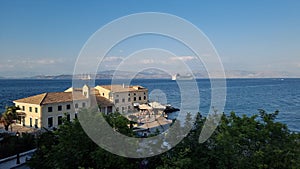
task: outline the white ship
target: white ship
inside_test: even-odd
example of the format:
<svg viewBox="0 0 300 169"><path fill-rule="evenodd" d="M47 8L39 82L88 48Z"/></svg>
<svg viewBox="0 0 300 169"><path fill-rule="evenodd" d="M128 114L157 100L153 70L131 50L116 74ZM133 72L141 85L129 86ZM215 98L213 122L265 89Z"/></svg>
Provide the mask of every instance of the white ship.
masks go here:
<svg viewBox="0 0 300 169"><path fill-rule="evenodd" d="M192 75L189 74L185 75L181 75L178 73L172 76L172 80L193 80L194 79Z"/></svg>
<svg viewBox="0 0 300 169"><path fill-rule="evenodd" d="M91 80L92 79L90 74L79 74L75 76L76 79L85 80Z"/></svg>

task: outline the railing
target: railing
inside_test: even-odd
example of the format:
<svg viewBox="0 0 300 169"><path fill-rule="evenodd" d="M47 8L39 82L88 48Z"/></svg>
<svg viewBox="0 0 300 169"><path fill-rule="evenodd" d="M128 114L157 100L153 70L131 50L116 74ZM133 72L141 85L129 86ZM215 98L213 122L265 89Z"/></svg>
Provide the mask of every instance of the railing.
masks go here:
<svg viewBox="0 0 300 169"><path fill-rule="evenodd" d="M30 159L35 151L37 150L35 149L33 149L22 153L20 153L19 158L23 160L20 160L20 164L16 164L17 156L18 155L14 155L6 158L0 159L0 168L13 168L18 166L23 165L27 162L26 161Z"/></svg>

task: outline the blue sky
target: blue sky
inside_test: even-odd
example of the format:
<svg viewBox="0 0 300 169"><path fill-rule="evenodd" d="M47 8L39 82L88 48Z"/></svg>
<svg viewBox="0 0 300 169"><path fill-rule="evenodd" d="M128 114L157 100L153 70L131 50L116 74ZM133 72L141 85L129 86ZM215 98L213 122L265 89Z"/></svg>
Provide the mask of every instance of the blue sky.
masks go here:
<svg viewBox="0 0 300 169"><path fill-rule="evenodd" d="M84 44L93 33L106 24L122 16L140 12L160 12L173 14L185 19L194 24L205 33L215 46L222 60L225 70L272 71L284 71L300 76L300 1L294 0L267 0L243 1L140 1L60 1L56 0L42 1L0 0L0 76L17 77L43 74L47 75L64 74L71 74L74 68L74 64L79 53ZM124 47L110 53L115 56L129 54ZM179 52L179 55L189 55L189 53ZM132 45L137 43L132 43L128 49L135 49Z"/></svg>

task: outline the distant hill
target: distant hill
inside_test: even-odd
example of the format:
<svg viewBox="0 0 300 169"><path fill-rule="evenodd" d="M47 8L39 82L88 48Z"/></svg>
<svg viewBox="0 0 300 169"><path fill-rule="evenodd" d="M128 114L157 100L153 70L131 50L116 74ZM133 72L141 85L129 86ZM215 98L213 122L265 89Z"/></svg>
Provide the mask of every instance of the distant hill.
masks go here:
<svg viewBox="0 0 300 169"><path fill-rule="evenodd" d="M94 77L97 79L109 79L113 78L118 79L129 79L133 78L142 79L171 79L171 75L163 71L154 69L148 69L148 70L137 73L128 71L110 70L98 72L96 75L88 74L79 74L74 76L78 78L78 79L90 77ZM226 71L224 75L228 78L295 78L300 77L300 76L286 72L263 71L248 71L233 70L229 71ZM72 79L74 75L37 75L39 76L35 76L28 78L31 79ZM197 71L199 72L192 72L196 79L197 78L208 78L208 74L206 72L202 71ZM222 77L223 72L210 72L210 76L213 78L217 78ZM184 75L188 72L176 72L182 74Z"/></svg>
<svg viewBox="0 0 300 169"><path fill-rule="evenodd" d="M226 71L225 74L227 78L292 78L299 77L298 75L287 72L275 71L245 71L237 70L233 70L231 71ZM220 73L216 72L214 72L212 73L214 77L219 77L220 75Z"/></svg>
<svg viewBox="0 0 300 169"><path fill-rule="evenodd" d="M39 76L34 76L28 78L30 79L72 79L73 76L71 75L37 75Z"/></svg>
<svg viewBox="0 0 300 169"><path fill-rule="evenodd" d="M79 74L74 76L79 79L83 78L82 79L90 77L94 77L97 79L112 79L110 78L122 79L133 78L131 77L142 79L148 79L163 78L170 79L171 77L172 76L160 70L156 70L152 69L154 70L149 70L137 73L128 71L120 71L110 70L98 72L96 75L88 74ZM73 77L73 75L37 75L39 76L34 76L28 78L30 79L72 79Z"/></svg>
<svg viewBox="0 0 300 169"><path fill-rule="evenodd" d="M144 71L136 73L136 72L113 70L102 71L97 73L95 77L96 77L96 79L104 78L109 79L111 78L120 79L136 78L141 79L150 79L161 78L168 79L172 76L162 71L154 69L149 69L146 71Z"/></svg>

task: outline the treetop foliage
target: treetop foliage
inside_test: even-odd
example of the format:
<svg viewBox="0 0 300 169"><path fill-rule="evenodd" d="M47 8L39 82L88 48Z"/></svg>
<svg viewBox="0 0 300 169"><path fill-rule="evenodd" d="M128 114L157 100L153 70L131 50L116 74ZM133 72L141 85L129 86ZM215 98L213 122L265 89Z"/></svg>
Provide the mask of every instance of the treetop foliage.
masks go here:
<svg viewBox="0 0 300 169"><path fill-rule="evenodd" d="M50 131L42 134L38 140L38 147L37 151L29 163L32 168L113 168L156 168L163 169L176 168L180 169L185 168L189 169L194 168L222 168L226 169L239 168L261 169L268 168L276 168L280 169L289 168L300 168L300 134L289 131L286 125L276 121L275 120L279 112L268 113L263 110L259 110L259 114L251 116L237 116L233 111L227 116L224 114L219 125L211 137L205 142L201 144L197 141L206 118L198 115L191 131L181 142L170 150L160 155L141 159L134 159L117 156L106 151L94 143L85 133L76 119L71 122L66 122L54 132ZM121 133L134 136L129 126L130 122L118 113L114 113L104 116L108 123ZM190 117L185 120L184 124L189 125ZM180 130L175 133L168 134L180 135Z"/></svg>

